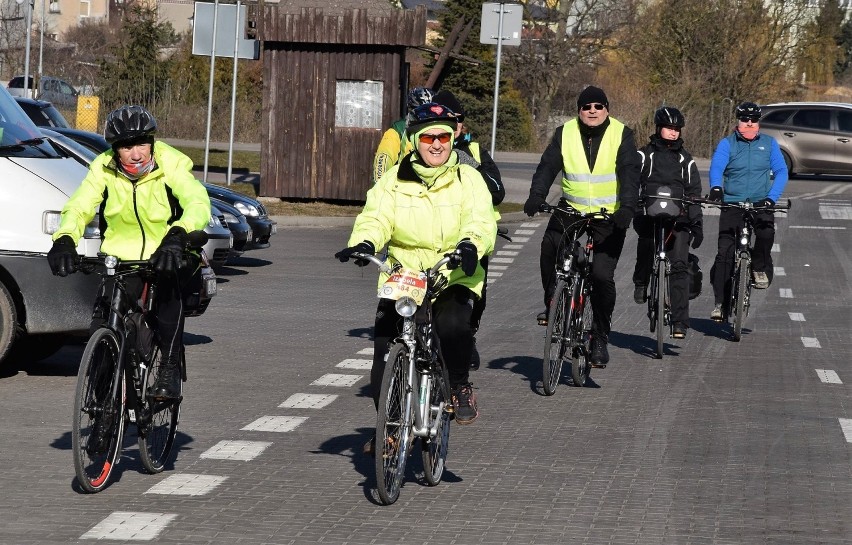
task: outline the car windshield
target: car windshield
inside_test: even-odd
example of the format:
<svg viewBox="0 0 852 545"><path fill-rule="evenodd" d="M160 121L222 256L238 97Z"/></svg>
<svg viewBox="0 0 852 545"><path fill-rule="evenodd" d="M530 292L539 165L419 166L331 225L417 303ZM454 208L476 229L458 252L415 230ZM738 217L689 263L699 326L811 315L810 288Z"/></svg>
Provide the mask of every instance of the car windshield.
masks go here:
<svg viewBox="0 0 852 545"><path fill-rule="evenodd" d="M57 153L51 146L44 142L42 134L11 96L4 90L0 90L0 156L31 157L59 157Z"/></svg>

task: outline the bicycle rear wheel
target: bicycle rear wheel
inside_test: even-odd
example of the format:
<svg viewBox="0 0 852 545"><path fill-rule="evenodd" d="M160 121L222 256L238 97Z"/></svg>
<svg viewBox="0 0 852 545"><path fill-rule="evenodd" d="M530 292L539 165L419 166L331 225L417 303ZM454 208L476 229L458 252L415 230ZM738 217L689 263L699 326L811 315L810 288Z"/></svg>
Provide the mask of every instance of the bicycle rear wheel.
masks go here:
<svg viewBox="0 0 852 545"><path fill-rule="evenodd" d="M75 394L74 411L72 426L72 446L76 479L84 491L91 493L98 492L106 487L122 446L126 387L122 366L119 361L119 342L114 332L106 328L96 330L88 342L80 363ZM117 392L113 396L112 385L116 379L120 382Z"/></svg>
<svg viewBox="0 0 852 545"><path fill-rule="evenodd" d="M450 430L450 413L446 410L451 401L445 397L445 382L439 368L432 372L431 378L432 384L429 406L429 423L437 422L436 436L421 439L422 451L422 458L424 469L424 477L429 486L435 486L440 483L448 450ZM436 365L441 365L437 362L432 362Z"/></svg>
<svg viewBox="0 0 852 545"><path fill-rule="evenodd" d="M659 360L663 357L664 349L666 296L668 289L666 271L666 262L660 261L657 268L655 282L657 285L655 306L656 305L655 321L657 346L656 347L656 356Z"/></svg>
<svg viewBox="0 0 852 545"><path fill-rule="evenodd" d="M180 412L180 399L172 400L158 400L149 395L148 391L159 374L162 361L162 353L156 348L154 355L143 385L142 396L142 411L137 416L138 446L143 467L150 473L155 474L163 471L165 464L168 460L174 443Z"/></svg>
<svg viewBox="0 0 852 545"><path fill-rule="evenodd" d="M592 322L592 307L588 298L589 292L586 279L576 280L572 293L569 323L571 328L570 343L572 354L572 364L571 368L573 385L577 387L583 387L590 374L591 366L588 361L588 354L587 345Z"/></svg>
<svg viewBox="0 0 852 545"><path fill-rule="evenodd" d="M736 342L740 340L744 323L748 310L748 303L750 284L750 267L747 257L740 257L736 269L736 291L734 297L733 337Z"/></svg>
<svg viewBox="0 0 852 545"><path fill-rule="evenodd" d="M569 345L566 333L568 329L567 312L569 303L567 298L568 292L565 279L561 279L557 282L550 308L546 333L543 360L543 387L546 395L551 396L555 393L561 374L562 364Z"/></svg>
<svg viewBox="0 0 852 545"><path fill-rule="evenodd" d="M376 445L375 468L378 494L382 504L389 505L395 502L398 498L404 475L410 443L412 407L411 393L407 378L409 362L409 348L403 344L394 344L390 348L382 381L376 428Z"/></svg>

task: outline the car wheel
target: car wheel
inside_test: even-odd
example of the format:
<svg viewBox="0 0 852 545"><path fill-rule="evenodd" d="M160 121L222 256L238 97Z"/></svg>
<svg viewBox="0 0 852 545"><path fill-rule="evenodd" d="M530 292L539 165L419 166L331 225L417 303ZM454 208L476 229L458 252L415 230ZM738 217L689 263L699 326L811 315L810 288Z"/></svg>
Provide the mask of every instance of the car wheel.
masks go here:
<svg viewBox="0 0 852 545"><path fill-rule="evenodd" d="M794 175L792 161L790 155L786 152L782 150L782 155L788 171L788 176L792 177L793 173Z"/></svg>
<svg viewBox="0 0 852 545"><path fill-rule="evenodd" d="M0 282L0 362L4 359L8 353L16 337L17 325L17 310L13 300L7 288Z"/></svg>

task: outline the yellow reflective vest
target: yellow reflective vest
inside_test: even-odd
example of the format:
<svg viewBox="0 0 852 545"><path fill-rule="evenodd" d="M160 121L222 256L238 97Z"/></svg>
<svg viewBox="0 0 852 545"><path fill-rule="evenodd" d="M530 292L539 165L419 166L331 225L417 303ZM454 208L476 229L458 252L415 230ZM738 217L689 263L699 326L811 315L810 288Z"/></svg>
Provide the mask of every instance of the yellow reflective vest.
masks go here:
<svg viewBox="0 0 852 545"><path fill-rule="evenodd" d="M563 198L574 208L583 213L597 212L604 207L610 214L619 208L618 185L616 174L616 163L617 153L623 137L624 125L610 116L610 123L604 134L596 157L594 171L590 170L584 147L585 143L579 129L578 119L572 119L563 126L562 137L563 177L562 183Z"/></svg>

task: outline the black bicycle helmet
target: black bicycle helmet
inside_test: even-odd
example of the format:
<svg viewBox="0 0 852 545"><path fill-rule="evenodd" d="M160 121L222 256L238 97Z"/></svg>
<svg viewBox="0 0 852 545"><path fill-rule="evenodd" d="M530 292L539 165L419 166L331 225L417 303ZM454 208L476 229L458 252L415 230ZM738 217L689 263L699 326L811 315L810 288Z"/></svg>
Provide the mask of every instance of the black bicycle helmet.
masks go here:
<svg viewBox="0 0 852 545"><path fill-rule="evenodd" d="M752 102L741 102L736 108L736 115L737 119L742 119L747 118L757 122L762 116L762 112L760 106Z"/></svg>
<svg viewBox="0 0 852 545"><path fill-rule="evenodd" d="M685 126L685 119L682 113L678 109L671 107L663 107L655 111L654 122L657 127L671 127L681 129Z"/></svg>
<svg viewBox="0 0 852 545"><path fill-rule="evenodd" d="M153 137L157 129L156 120L150 112L142 106L136 105L132 106L122 106L108 114L105 125L104 138L113 146L119 143L136 140L148 137Z"/></svg>
<svg viewBox="0 0 852 545"><path fill-rule="evenodd" d="M455 127L457 122L454 112L445 106L435 103L428 103L417 107L410 111L407 117L406 128L406 132L412 135L420 128L427 125L442 123Z"/></svg>
<svg viewBox="0 0 852 545"><path fill-rule="evenodd" d="M410 111L420 106L432 102L434 93L430 88L424 87L415 87L409 91L407 99L407 106Z"/></svg>

